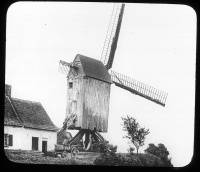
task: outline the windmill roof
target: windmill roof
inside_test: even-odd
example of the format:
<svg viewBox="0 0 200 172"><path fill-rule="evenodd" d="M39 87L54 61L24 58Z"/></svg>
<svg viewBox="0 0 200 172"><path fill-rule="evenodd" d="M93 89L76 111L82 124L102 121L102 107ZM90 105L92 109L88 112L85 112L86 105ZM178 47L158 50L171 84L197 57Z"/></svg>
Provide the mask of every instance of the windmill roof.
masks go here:
<svg viewBox="0 0 200 172"><path fill-rule="evenodd" d="M78 54L77 55L75 59L76 59L78 56L80 60L82 65L83 70L86 76L89 77L103 81L107 82L108 83L112 83L110 74L109 74L104 65L101 61L91 58Z"/></svg>
<svg viewBox="0 0 200 172"><path fill-rule="evenodd" d="M23 126L28 128L32 128L46 130L56 131L59 129L53 123L46 112L41 103L37 102L30 101L26 100L19 99L10 97L5 95L5 103L4 120L4 124L11 125L19 126Z"/></svg>

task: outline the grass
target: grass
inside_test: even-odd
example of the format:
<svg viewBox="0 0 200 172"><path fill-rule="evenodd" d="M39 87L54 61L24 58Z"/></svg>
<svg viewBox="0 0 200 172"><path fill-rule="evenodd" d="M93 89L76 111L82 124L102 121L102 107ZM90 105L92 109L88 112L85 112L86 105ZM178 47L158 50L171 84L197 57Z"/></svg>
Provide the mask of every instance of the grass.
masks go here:
<svg viewBox="0 0 200 172"><path fill-rule="evenodd" d="M59 156L58 157L54 157L46 156L40 152L26 151L17 151L5 150L5 154L8 159L13 162L23 164L45 164L74 165L94 165L94 162L96 158L100 156L100 153L82 152L74 159L72 159L70 153L66 156L68 157L63 158ZM147 154L135 154L129 155L131 154L125 153L116 153L121 155L126 158L127 161L133 160L134 164L130 164L133 166L162 166L162 164L161 160L153 155ZM130 158L131 155L131 159Z"/></svg>
<svg viewBox="0 0 200 172"><path fill-rule="evenodd" d="M93 165L93 162L98 155L93 156L95 155L90 156L90 154L82 155L83 154L78 155L78 157L74 159L72 159L70 154L67 155L67 157L63 158L59 156L57 157L53 157L45 156L39 152L21 151L15 151L5 150L5 154L8 159L13 162L17 163L36 164L52 164L71 165Z"/></svg>

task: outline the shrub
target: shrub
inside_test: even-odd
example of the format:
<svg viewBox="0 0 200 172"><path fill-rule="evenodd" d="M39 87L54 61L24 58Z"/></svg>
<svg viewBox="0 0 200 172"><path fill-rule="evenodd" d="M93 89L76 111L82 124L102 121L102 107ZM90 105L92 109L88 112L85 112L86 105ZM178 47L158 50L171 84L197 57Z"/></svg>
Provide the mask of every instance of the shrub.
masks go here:
<svg viewBox="0 0 200 172"><path fill-rule="evenodd" d="M99 146L102 148L100 149L105 151L97 158L95 159L94 164L95 165L114 166L161 166L162 164L161 160L158 160L158 158L156 156L147 154L132 154L134 153L124 154L116 153L117 149L117 146L115 146L108 144L103 144Z"/></svg>
<svg viewBox="0 0 200 172"><path fill-rule="evenodd" d="M133 154L134 154L134 152L135 148L130 146L128 150L127 148L128 153Z"/></svg>
<svg viewBox="0 0 200 172"><path fill-rule="evenodd" d="M125 166L140 166L140 164L138 162L137 158L134 157L137 157L133 155L135 154L127 154L129 155L124 155L122 161L123 159L122 165Z"/></svg>
<svg viewBox="0 0 200 172"><path fill-rule="evenodd" d="M146 153L154 155L160 158L162 161L164 165L164 166L169 167L173 167L172 163L171 162L171 158L168 158L169 152L165 146L165 145L160 143L160 144L157 145L159 146L156 146L152 143L150 143L148 148L145 151Z"/></svg>
<svg viewBox="0 0 200 172"><path fill-rule="evenodd" d="M112 155L112 153L116 153L117 151L117 146L113 146L112 144L108 144L108 142L101 142L99 143L95 143L94 145L95 149L99 149L101 153L105 153L110 152Z"/></svg>
<svg viewBox="0 0 200 172"><path fill-rule="evenodd" d="M95 165L101 165L114 166L121 165L123 161L123 157L121 155L117 154L116 155L117 150L117 146L113 146L112 144L109 144L105 142L98 144L99 149L100 147L100 152L102 153L99 157L95 159L94 164Z"/></svg>
<svg viewBox="0 0 200 172"><path fill-rule="evenodd" d="M163 166L161 159L153 155L149 154L135 154L131 153L127 154L122 154L116 153L116 149L111 149L110 151L106 151L102 153L99 157L95 159L94 164L95 165L113 166ZM107 145L106 148L103 146L104 147L104 150L108 150L108 147L115 148L117 147L112 145Z"/></svg>
<svg viewBox="0 0 200 172"><path fill-rule="evenodd" d="M98 165L113 166L117 166L122 165L123 159L121 155L106 153L101 154L98 158L95 159L94 164L94 165Z"/></svg>

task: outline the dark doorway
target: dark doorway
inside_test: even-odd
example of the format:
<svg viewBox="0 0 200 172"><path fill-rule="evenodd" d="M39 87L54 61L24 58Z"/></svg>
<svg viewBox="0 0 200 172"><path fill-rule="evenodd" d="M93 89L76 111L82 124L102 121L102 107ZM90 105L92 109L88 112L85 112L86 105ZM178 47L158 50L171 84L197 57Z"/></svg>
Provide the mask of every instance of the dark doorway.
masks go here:
<svg viewBox="0 0 200 172"><path fill-rule="evenodd" d="M32 137L32 150L38 150L38 139L39 141L38 137Z"/></svg>
<svg viewBox="0 0 200 172"><path fill-rule="evenodd" d="M42 141L42 151L43 153L47 152L47 141Z"/></svg>

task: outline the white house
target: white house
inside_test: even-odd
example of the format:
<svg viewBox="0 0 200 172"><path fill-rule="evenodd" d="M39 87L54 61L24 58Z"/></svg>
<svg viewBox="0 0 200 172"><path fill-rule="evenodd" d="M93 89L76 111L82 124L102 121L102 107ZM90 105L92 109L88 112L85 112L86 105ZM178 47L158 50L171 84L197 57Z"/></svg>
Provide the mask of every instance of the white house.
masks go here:
<svg viewBox="0 0 200 172"><path fill-rule="evenodd" d="M53 123L46 112L41 103L25 100L14 98L11 97L11 85L5 85L5 89L4 120L4 149L11 149L32 150L36 150L44 152L45 151L53 150L55 145L57 141L57 134L58 128Z"/></svg>

